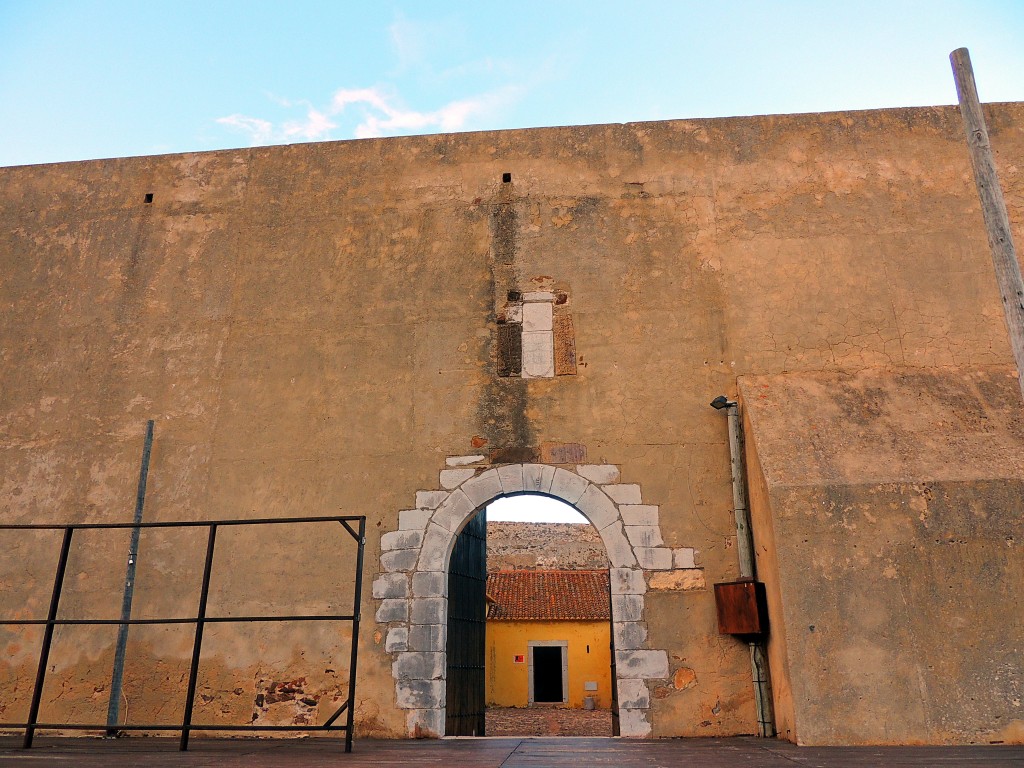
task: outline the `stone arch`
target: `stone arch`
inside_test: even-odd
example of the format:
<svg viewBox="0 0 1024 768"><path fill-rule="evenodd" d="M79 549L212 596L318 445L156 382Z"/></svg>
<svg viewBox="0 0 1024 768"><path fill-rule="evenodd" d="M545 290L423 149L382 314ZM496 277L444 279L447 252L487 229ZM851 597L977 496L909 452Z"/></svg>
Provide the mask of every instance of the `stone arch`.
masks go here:
<svg viewBox="0 0 1024 768"><path fill-rule="evenodd" d="M609 558L619 724L621 736L643 737L651 734L649 683L665 682L670 674L667 650L648 647L645 600L650 572L695 568L693 548L668 549L661 538L658 507L643 503L640 485L620 483L620 469L613 465L579 465L572 469L542 464L508 464L495 467L483 464L484 456L450 457L439 477L440 490L418 490L415 508L399 512L399 529L381 535L380 574L373 584L373 597L379 601L375 620L387 626L385 650L392 655L397 707L407 710L407 728L409 736L443 736L445 719L448 563L458 534L474 514L496 498L531 492L554 497L578 509L598 530Z"/></svg>

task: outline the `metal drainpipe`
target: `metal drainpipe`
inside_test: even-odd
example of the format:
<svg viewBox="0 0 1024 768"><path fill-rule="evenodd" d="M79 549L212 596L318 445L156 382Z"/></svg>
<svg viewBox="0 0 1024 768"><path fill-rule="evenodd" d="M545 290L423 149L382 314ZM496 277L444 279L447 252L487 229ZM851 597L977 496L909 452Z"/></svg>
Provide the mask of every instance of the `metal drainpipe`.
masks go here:
<svg viewBox="0 0 1024 768"><path fill-rule="evenodd" d="M753 543L745 486L745 469L742 426L739 417L738 402L721 399L727 412L735 521L737 534L737 546L741 578L756 579ZM758 719L759 736L772 738L776 735L769 669L765 641L760 640L748 643Z"/></svg>

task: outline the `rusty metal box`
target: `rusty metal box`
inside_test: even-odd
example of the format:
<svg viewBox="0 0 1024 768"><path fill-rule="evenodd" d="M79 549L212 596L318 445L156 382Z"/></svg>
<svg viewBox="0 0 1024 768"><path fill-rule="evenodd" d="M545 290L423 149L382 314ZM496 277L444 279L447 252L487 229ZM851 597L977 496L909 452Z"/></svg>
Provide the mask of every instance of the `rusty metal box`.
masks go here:
<svg viewBox="0 0 1024 768"><path fill-rule="evenodd" d="M719 633L737 635L763 635L768 633L768 613L765 587L763 583L751 580L714 584L718 621Z"/></svg>

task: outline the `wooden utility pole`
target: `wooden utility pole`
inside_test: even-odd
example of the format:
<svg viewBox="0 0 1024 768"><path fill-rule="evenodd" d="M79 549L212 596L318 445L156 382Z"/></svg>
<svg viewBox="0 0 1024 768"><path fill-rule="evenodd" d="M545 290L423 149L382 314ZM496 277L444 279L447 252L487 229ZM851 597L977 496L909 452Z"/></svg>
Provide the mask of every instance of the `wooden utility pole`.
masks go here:
<svg viewBox="0 0 1024 768"><path fill-rule="evenodd" d="M976 85L968 50L961 48L953 51L950 55L966 137L1004 311L1004 316L1017 369L1020 388L1024 398L1024 284L1013 241L1007 211L997 176L993 155Z"/></svg>

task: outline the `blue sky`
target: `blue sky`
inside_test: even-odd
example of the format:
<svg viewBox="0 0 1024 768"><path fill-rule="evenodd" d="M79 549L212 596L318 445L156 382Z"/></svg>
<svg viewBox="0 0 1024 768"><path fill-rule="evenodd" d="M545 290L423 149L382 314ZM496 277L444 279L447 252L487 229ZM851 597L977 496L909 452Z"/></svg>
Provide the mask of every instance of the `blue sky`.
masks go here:
<svg viewBox="0 0 1024 768"><path fill-rule="evenodd" d="M955 103L947 55L958 46L970 47L983 101L1024 100L1024 0L902 2L709 2L575 2L308 2L24 0L0 0L0 165L7 165L417 133Z"/></svg>

